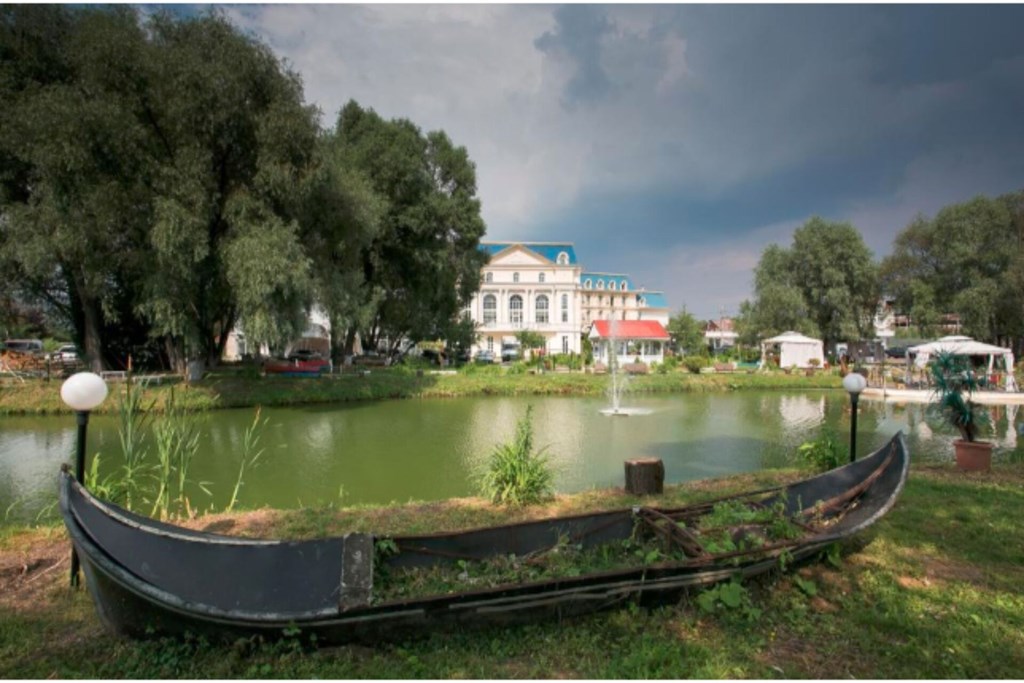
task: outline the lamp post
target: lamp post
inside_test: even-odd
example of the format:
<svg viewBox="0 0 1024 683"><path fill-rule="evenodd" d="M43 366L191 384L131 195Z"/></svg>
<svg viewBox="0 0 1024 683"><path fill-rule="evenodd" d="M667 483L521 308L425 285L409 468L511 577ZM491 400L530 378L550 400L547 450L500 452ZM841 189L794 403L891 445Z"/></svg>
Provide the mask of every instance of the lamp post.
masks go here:
<svg viewBox="0 0 1024 683"><path fill-rule="evenodd" d="M858 373L853 372L846 375L843 380L843 387L850 393L852 411L850 445L850 463L854 462L856 457L856 437L857 423L858 401L860 393L866 388L867 382L864 376Z"/></svg>
<svg viewBox="0 0 1024 683"><path fill-rule="evenodd" d="M61 388L61 399L75 411L77 424L75 475L80 484L84 482L85 470L86 433L90 411L99 406L107 396L108 390L102 378L92 372L81 372L73 375L64 382ZM72 546L71 571L70 581L73 587L78 586L79 563L76 551Z"/></svg>

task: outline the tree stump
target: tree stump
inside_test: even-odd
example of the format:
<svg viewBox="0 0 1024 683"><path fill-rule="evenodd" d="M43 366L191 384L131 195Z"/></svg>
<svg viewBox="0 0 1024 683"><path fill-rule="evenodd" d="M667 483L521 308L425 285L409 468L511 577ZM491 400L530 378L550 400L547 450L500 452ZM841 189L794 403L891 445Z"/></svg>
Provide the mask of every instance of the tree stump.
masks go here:
<svg viewBox="0 0 1024 683"><path fill-rule="evenodd" d="M651 458L640 458L625 461L625 489L629 494L640 495L662 494L663 490L665 470L661 459Z"/></svg>

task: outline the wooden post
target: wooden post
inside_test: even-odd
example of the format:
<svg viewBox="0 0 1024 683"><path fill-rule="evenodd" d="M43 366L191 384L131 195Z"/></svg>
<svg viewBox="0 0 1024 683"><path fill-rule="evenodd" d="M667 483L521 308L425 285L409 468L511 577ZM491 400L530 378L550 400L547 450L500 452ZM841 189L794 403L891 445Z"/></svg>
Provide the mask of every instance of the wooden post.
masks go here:
<svg viewBox="0 0 1024 683"><path fill-rule="evenodd" d="M625 461L625 489L629 494L639 495L662 494L663 490L665 470L662 459L650 458L640 458Z"/></svg>

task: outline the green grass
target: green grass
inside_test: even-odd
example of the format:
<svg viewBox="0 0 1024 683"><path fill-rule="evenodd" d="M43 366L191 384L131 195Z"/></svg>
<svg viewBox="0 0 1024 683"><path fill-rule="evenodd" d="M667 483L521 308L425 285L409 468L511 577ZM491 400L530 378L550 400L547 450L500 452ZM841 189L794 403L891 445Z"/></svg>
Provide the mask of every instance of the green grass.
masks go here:
<svg viewBox="0 0 1024 683"><path fill-rule="evenodd" d="M698 607L696 594L670 607L647 611L630 606L584 618L524 626L438 633L405 642L312 649L299 638L272 644L246 641L216 646L205 642L164 640L137 642L117 639L103 631L87 595L66 589L66 564L35 584L37 598L11 604L11 591L0 596L0 670L9 678L618 678L1017 678L1024 669L1024 550L1018 525L1024 514L1024 465L1003 465L990 474L963 475L946 466L916 466L897 506L854 547L843 548L837 567L822 561L745 585L758 616L721 607L710 613ZM234 533L259 520L262 534L301 537L358 528L396 534L456 528L630 505L639 499L608 491L593 491L575 496L561 496L547 505L508 510L474 499L402 506L255 512L194 520L193 527L235 523ZM665 505L688 502L801 476L784 470L666 488ZM62 541L60 529L8 530L0 537L1 557L31 557L38 549Z"/></svg>
<svg viewBox="0 0 1024 683"><path fill-rule="evenodd" d="M319 378L254 378L231 372L215 373L203 380L184 387L180 384L174 388L182 404L192 411L255 406L282 406L366 400L499 396L566 395L599 397L607 394L609 380L607 376L577 373L514 374L498 371L461 372L448 375L425 374L421 377L405 368L374 369L366 376L356 374ZM685 392L723 391L749 389L837 389L842 387L838 375L821 372L811 377L778 373L754 374L694 374L676 372L631 378L628 391L635 394ZM0 385L0 415L69 413L59 396L60 381L29 380L23 383L5 382ZM142 404L157 412L164 411L172 388L164 384L145 388ZM110 383L111 395L96 412L115 414L117 409L116 393L125 391L122 384Z"/></svg>

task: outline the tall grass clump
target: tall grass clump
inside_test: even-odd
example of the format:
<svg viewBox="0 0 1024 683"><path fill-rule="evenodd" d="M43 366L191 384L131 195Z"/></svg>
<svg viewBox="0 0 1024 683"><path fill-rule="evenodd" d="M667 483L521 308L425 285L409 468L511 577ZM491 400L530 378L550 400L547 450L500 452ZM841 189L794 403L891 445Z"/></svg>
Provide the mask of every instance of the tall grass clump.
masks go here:
<svg viewBox="0 0 1024 683"><path fill-rule="evenodd" d="M125 386L125 392L119 395L118 408L118 434L124 462L121 473L116 482L116 492L122 495L126 509L133 510L140 501L141 479L149 467L145 462L147 457L147 450L144 443L145 430L152 404L144 411L142 404L142 392L129 373Z"/></svg>
<svg viewBox="0 0 1024 683"><path fill-rule="evenodd" d="M192 508L184 487L189 483L188 474L193 459L199 447L199 432L196 418L188 413L172 389L169 394L164 413L154 424L153 432L157 455L156 476L158 489L150 515L165 519L171 516L172 512L192 516ZM205 482L198 482L199 487L206 493L210 494Z"/></svg>
<svg viewBox="0 0 1024 683"><path fill-rule="evenodd" d="M540 502L552 496L554 474L544 453L545 447L534 453L532 418L532 406L528 406L525 416L517 423L515 436L511 442L498 445L492 453L487 469L482 477L481 487L483 495L496 504L520 506Z"/></svg>

